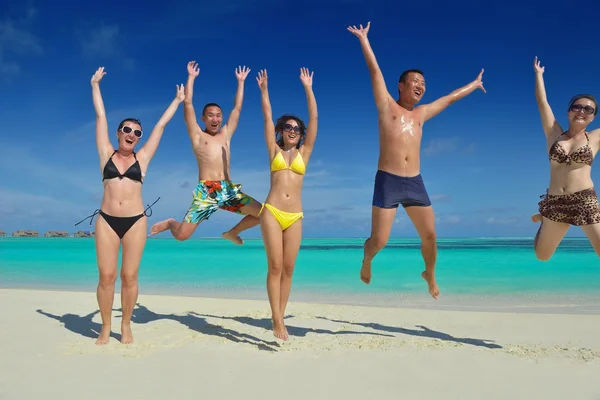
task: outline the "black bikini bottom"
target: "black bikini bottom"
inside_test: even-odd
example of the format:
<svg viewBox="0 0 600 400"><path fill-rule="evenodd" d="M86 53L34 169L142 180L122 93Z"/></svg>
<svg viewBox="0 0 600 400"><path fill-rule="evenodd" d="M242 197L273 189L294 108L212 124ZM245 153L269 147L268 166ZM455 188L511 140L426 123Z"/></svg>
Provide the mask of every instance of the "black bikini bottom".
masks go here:
<svg viewBox="0 0 600 400"><path fill-rule="evenodd" d="M100 214L107 223L119 237L122 240L125 235L138 220L145 216L149 217L153 213L148 214L147 211L150 210L151 212L151 207L161 198L159 197L155 202L150 205L140 214L134 216L126 217L118 217L109 215L99 209L95 210L93 214L87 217L75 224L76 226L90 217L90 225L92 225L93 220L94 216Z"/></svg>

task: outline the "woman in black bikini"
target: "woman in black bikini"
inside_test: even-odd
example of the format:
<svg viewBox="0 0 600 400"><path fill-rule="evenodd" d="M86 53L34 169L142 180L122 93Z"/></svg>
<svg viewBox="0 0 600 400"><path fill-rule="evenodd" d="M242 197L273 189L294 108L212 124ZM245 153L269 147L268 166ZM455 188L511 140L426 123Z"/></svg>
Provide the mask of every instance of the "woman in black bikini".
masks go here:
<svg viewBox="0 0 600 400"><path fill-rule="evenodd" d="M147 225L146 212L142 200L142 182L149 163L154 155L166 126L177 110L179 105L184 99L184 86L177 86L176 96L156 125L146 143L137 153L133 151L143 134L140 121L133 119L125 119L120 123L116 134L118 141L118 147L115 151L109 139L106 115L99 84L105 74L103 66L96 71L91 81L93 101L96 114L96 139L104 187L104 194L95 228L96 253L99 272L99 280L97 295L102 321L102 330L95 344L107 344L111 333L111 313L113 304L115 283L117 275L119 250L122 243L121 290L122 316L121 327L121 343L133 343L133 338L130 326L131 317L138 294L138 270L147 237Z"/></svg>
<svg viewBox="0 0 600 400"><path fill-rule="evenodd" d="M596 253L600 256L600 207L591 176L591 168L594 158L600 147L600 128L588 133L587 128L598 113L598 104L594 97L588 94L580 94L571 99L568 110L569 128L565 132L556 120L546 97L543 77L544 69L535 57L534 68L536 76L536 97L547 142L551 169L550 184L545 195L541 196L543 200L539 202L539 213L531 217L534 222L542 222L534 242L535 252L538 259L545 261L550 259L571 225L582 227Z"/></svg>

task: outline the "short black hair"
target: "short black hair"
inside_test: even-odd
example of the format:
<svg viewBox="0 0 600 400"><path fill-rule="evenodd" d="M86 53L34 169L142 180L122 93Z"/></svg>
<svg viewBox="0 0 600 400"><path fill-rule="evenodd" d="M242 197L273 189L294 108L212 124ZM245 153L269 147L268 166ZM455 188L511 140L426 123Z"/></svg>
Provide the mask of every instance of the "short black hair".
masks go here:
<svg viewBox="0 0 600 400"><path fill-rule="evenodd" d="M297 116L288 114L285 114L279 117L275 125L276 139L277 143L280 148L283 148L284 144L282 133L284 125L290 120L294 120L298 125L300 129L300 139L296 147L299 148L304 142L306 134L306 127L303 121Z"/></svg>
<svg viewBox="0 0 600 400"><path fill-rule="evenodd" d="M569 103L568 110L570 110L571 106L577 101L581 99L588 99L592 101L595 105L594 116L597 115L598 109L598 104L594 96L590 94L579 94L572 97Z"/></svg>
<svg viewBox="0 0 600 400"><path fill-rule="evenodd" d="M142 125L140 120L135 118L127 118L120 122L120 123L118 127L118 131L120 131L127 121L128 122L132 122L140 126L141 129L142 127Z"/></svg>
<svg viewBox="0 0 600 400"><path fill-rule="evenodd" d="M212 107L218 107L221 111L222 113L222 109L218 104L214 103L209 103L205 105L202 112L202 115L205 115L207 108Z"/></svg>
<svg viewBox="0 0 600 400"><path fill-rule="evenodd" d="M400 77L399 78L398 83L405 82L406 78L407 78L408 74L413 73L417 73L423 76L424 76L424 74L421 70L417 69L410 69L401 73Z"/></svg>

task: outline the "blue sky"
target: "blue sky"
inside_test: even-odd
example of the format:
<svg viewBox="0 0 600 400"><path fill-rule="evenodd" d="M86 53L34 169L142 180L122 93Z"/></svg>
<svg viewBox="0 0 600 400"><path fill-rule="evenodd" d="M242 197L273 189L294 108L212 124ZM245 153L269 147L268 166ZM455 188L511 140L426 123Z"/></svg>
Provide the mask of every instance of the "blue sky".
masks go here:
<svg viewBox="0 0 600 400"><path fill-rule="evenodd" d="M300 66L314 70L314 88L319 108L319 133L304 187L304 237L331 236L365 237L369 235L372 193L378 153L377 117L368 72L357 40L345 27L371 21L370 39L391 93L395 95L397 78L403 70L416 67L424 71L428 89L422 102L430 102L475 79L482 67L487 94L477 91L425 124L422 149L422 173L436 211L438 236L533 236L537 228L529 220L549 182L549 167L534 94L533 58L537 55L546 69L545 77L549 99L560 122L565 124L568 99L578 92L600 93L600 56L595 49L595 29L581 29L579 25L597 22L584 16L597 15L599 6L592 2L577 4L577 13L566 6L525 2L479 5L473 3L364 1L360 0L307 0L302 4L279 0L223 0L219 2L194 1L149 3L107 1L64 8L39 1L14 2L0 18L0 173L0 229L9 232L21 228L41 231L89 229L89 225L72 225L98 208L102 197L102 184L94 137L94 115L89 80L98 66L105 66L108 73L101 84L112 133L120 120L132 116L141 119L148 133L175 95L175 85L187 81L186 63L194 59L200 64L200 77L196 80L194 102L197 110L208 102L219 102L228 114L237 88L233 69L240 64L250 66L241 120L232 142L232 177L250 195L263 202L269 187L268 157L263 138L260 95L255 79L258 69L267 68L274 114L294 113L307 118L305 96L298 77ZM149 222L168 217L181 218L187 210L198 175L181 107L167 128L146 176L143 199L148 204L161 197ZM239 216L221 210L198 228L195 237L215 236L239 220ZM401 208L391 235L412 238L416 233ZM259 227L247 232L245 237L260 237ZM582 235L581 230L572 227L569 236ZM592 177L597 183L600 172L596 167Z"/></svg>

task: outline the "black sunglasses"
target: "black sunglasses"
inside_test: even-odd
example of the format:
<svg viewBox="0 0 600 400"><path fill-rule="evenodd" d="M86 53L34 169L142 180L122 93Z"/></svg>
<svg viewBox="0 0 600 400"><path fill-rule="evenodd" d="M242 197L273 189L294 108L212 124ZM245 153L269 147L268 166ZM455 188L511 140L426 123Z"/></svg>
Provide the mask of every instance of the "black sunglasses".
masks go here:
<svg viewBox="0 0 600 400"><path fill-rule="evenodd" d="M592 107L588 105L582 106L584 105L578 104L574 104L570 106L570 111L574 112L578 112L583 110L584 113L590 115L594 113L595 111L596 110Z"/></svg>
<svg viewBox="0 0 600 400"><path fill-rule="evenodd" d="M133 131L134 135L139 138L141 138L143 134L143 132L142 131L137 129L133 130L132 128L128 126L123 126L121 129L121 131L127 134L131 133Z"/></svg>
<svg viewBox="0 0 600 400"><path fill-rule="evenodd" d="M298 126L293 126L290 124L286 124L283 126L283 130L287 132L289 132L293 130L296 133L300 133L300 127Z"/></svg>

